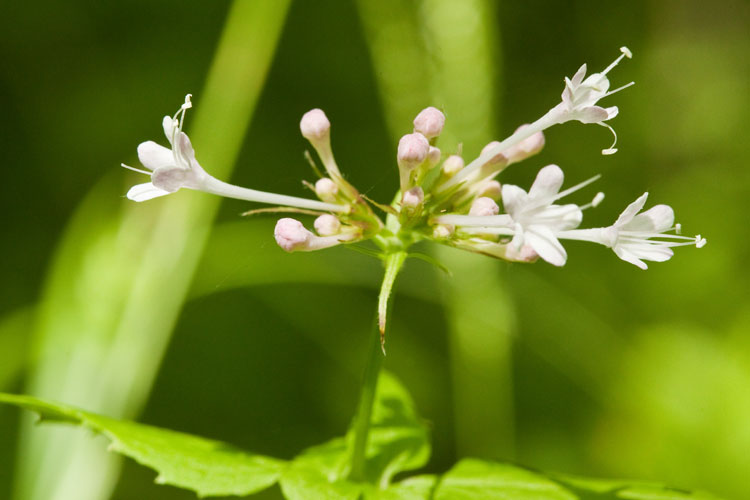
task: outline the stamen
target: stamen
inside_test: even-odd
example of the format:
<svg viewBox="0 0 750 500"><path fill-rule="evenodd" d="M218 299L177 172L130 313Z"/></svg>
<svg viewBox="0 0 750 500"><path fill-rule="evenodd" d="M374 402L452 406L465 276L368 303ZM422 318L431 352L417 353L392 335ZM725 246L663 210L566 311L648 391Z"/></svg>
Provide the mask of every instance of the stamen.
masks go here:
<svg viewBox="0 0 750 500"><path fill-rule="evenodd" d="M152 173L148 171L129 166L123 163L121 163L121 167L140 173L151 176Z"/></svg>
<svg viewBox="0 0 750 500"><path fill-rule="evenodd" d="M632 52L628 48L624 46L620 48L621 54L618 58L605 69L600 75L605 75L621 61L625 57L632 59Z"/></svg>
<svg viewBox="0 0 750 500"><path fill-rule="evenodd" d="M602 150L602 155L610 155L615 154L618 150L614 147L617 142L617 134L611 126L606 123L602 122L598 122L597 124L602 126L608 128L613 135L614 136L614 140L610 148Z"/></svg>
<svg viewBox="0 0 750 500"><path fill-rule="evenodd" d="M699 235L696 235L695 240L695 246L698 248L702 248L707 242L707 240Z"/></svg>
<svg viewBox="0 0 750 500"><path fill-rule="evenodd" d="M592 200L591 202L585 205L578 207L582 210L584 210L590 208L594 208L598 206L603 200L605 196L603 192L598 192Z"/></svg>
<svg viewBox="0 0 750 500"><path fill-rule="evenodd" d="M677 223L676 225L675 223L674 229L676 234L679 235L681 234L681 228L682 230L681 224Z"/></svg>
<svg viewBox="0 0 750 500"><path fill-rule="evenodd" d="M636 82L632 81L631 82L608 92L601 97L603 98L613 94L625 89L631 86Z"/></svg>
<svg viewBox="0 0 750 500"><path fill-rule="evenodd" d="M192 108L192 104L191 100L192 94L187 94L185 97L185 101L183 105L181 107L182 110L186 110L187 109Z"/></svg>
<svg viewBox="0 0 750 500"><path fill-rule="evenodd" d="M551 200L553 201L557 200L574 192L581 189L586 186L596 181L601 178L601 174L598 174L582 182L559 193Z"/></svg>

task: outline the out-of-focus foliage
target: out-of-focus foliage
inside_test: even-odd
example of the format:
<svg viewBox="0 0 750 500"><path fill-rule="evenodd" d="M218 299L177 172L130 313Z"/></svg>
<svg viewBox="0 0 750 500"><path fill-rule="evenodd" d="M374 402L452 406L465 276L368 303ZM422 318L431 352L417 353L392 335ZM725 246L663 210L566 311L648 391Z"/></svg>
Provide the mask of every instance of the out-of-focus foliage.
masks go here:
<svg viewBox="0 0 750 500"><path fill-rule="evenodd" d="M592 224L610 224L624 206L647 189L655 201L671 204L687 233L700 232L709 239L704 250L682 249L673 260L642 272L618 260L606 249L571 243L566 267L498 265L498 281L513 300L512 388L487 385L479 395L494 401L511 393L514 460L539 468L608 477L639 477L736 498L748 498L747 462L750 349L747 218L744 203L750 191L743 120L750 108L750 9L744 0L629 2L492 2L490 25L498 73L486 101L500 138L542 113L559 98L563 78L584 62L598 68L626 43L636 55L617 74L637 85L611 98L621 111L615 122L621 151L609 158L598 153L609 144L606 130L572 124L550 130L542 154L503 173L505 181L527 186L540 166L561 164L572 183L602 172L597 188L608 193L604 204L586 214ZM0 22L0 88L4 178L0 199L3 212L0 311L5 319L33 310L65 225L86 194L104 178L124 193L137 174L116 170L121 161L134 163L136 144L159 134L158 120L191 91L200 110L202 85L229 6L228 2L132 2L116 4L71 1L10 4ZM377 286L379 263L360 254L285 255L273 245L270 220L237 218L249 206L226 200L204 258L141 421L232 442L267 455L291 458L298 450L343 433L353 413ZM325 109L333 124L333 143L343 170L374 199L382 201L396 187L395 144L390 134L409 132L416 107L397 118L385 111L386 100L405 97L380 85L378 75L387 72L372 55L366 24L386 38L377 18L365 24L357 3L293 1L276 54L231 181L248 186L304 196L300 178L311 179L297 128L301 114L314 106ZM426 473L448 470L460 451L493 431L489 422L476 425L469 435L456 433L461 386L455 385L441 281L427 264L409 260L397 294L386 366L402 378L431 427L435 446ZM3 320L0 336L0 381L15 391L24 388L24 368L38 361L25 355L24 320ZM154 488L150 471L128 463L111 498L190 499L184 491ZM0 498L9 497L16 467L16 414L0 408ZM427 103L442 107L425 75L433 61L414 60L396 71L412 97L423 86ZM458 140L478 132L459 127L461 110L447 107L446 133ZM398 3L415 20L423 18L428 1ZM75 362L78 331L71 331L61 357ZM156 203L167 204L206 194L182 192ZM86 278L113 286L114 271ZM384 49L409 55L411 46L394 45ZM480 256L469 256L465 267L485 265ZM294 268L306 272L295 280Z"/></svg>

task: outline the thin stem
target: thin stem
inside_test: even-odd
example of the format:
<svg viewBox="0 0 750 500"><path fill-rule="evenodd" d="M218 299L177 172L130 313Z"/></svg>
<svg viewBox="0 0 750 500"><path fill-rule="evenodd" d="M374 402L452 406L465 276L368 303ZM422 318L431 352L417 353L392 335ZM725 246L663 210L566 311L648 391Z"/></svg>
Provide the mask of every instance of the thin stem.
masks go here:
<svg viewBox="0 0 750 500"><path fill-rule="evenodd" d="M380 306L377 321L373 322L373 328L370 335L370 346L367 363L365 369L361 393L354 425L354 439L351 456L349 479L353 481L363 481L365 477L365 467L366 451L378 379L382 367L384 356L381 340L384 330L381 329L381 320L385 315L380 314ZM384 303L388 316L392 309L392 301L388 300L396 277L407 256L406 252L400 251L387 255L386 260L386 270L380 294L379 306Z"/></svg>

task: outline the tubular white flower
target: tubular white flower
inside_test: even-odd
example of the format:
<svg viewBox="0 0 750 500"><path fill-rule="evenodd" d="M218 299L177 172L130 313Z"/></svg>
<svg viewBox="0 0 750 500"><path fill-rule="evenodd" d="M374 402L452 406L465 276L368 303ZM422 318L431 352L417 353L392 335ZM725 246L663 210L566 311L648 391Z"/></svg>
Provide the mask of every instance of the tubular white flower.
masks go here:
<svg viewBox="0 0 750 500"><path fill-rule="evenodd" d="M480 168L499 153L506 154L512 148L533 135L557 124L561 124L571 120L576 120L586 123L596 123L609 129L615 137L614 144L601 152L605 154L612 154L617 151L614 147L617 137L613 129L603 121L616 117L618 110L616 106L605 108L596 105L599 100L635 84L632 82L609 92L609 81L606 75L625 57L632 58L632 54L627 47L620 47L621 55L601 73L594 73L584 80L586 69L585 63L572 78L564 80L566 85L562 95L562 102L551 109L544 115L529 125L518 129L509 137L484 149L480 155L456 175L438 188L438 192L444 192L465 181Z"/></svg>
<svg viewBox="0 0 750 500"><path fill-rule="evenodd" d="M544 260L554 265L561 266L566 262L567 254L558 240L557 234L561 231L572 229L578 226L582 219L582 208L575 204L555 205L555 201L578 190L596 180L598 176L560 192L564 177L562 170L556 165L549 165L540 170L528 193L520 187L506 184L502 186L502 199L506 214L483 217L448 215L436 217L434 222L446 224L453 224L461 228L462 232L470 234L494 234L514 237L511 243L518 251L526 244Z"/></svg>
<svg viewBox="0 0 750 500"><path fill-rule="evenodd" d="M182 188L198 190L222 196L249 201L322 211L345 212L349 210L348 206L254 190L229 184L214 178L205 171L197 161L190 139L182 130L186 110L192 107L191 95L187 94L184 103L173 117L165 116L162 121L164 132L171 146L171 150L152 141L142 142L138 147L138 155L141 162L150 172L123 165L123 167L151 176L151 182L135 185L127 192L127 197L133 201L140 202L175 192Z"/></svg>
<svg viewBox="0 0 750 500"><path fill-rule="evenodd" d="M648 268L644 260L662 262L670 259L673 255L672 247L694 245L700 249L707 241L699 235L691 238L674 234L664 234L670 231L679 232L679 225L674 225L674 210L667 205L657 205L641 213L649 193L645 193L627 207L611 227L563 231L557 234L559 238L595 242L611 248L619 258L644 270Z"/></svg>

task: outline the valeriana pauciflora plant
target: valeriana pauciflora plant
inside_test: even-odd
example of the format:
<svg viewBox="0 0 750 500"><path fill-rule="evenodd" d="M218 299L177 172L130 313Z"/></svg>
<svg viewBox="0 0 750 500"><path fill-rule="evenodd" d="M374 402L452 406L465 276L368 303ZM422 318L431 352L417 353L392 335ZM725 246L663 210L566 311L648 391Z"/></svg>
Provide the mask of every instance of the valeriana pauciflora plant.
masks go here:
<svg viewBox="0 0 750 500"><path fill-rule="evenodd" d="M192 106L189 94L174 117L163 117L163 128L171 149L148 140L137 147L141 163L150 170L151 182L133 186L126 196L135 201L144 201L186 188L276 206L262 211L296 212L316 216L313 232L298 220L286 217L279 220L273 234L280 247L289 252L318 250L337 245L372 240L388 267L379 305L381 335L385 333L387 299L403 259L393 257L399 254L409 255L413 244L427 240L514 262L530 263L540 259L559 267L567 262L567 253L560 240L590 241L612 248L617 256L646 270L646 261L664 262L673 256L672 247L687 245L704 246L705 238L680 236L671 207L659 204L641 213L647 193L630 205L611 227L579 229L586 209L598 206L605 195L597 192L590 203L579 205L562 199L598 180L598 175L563 190L564 172L555 164L542 168L528 191L518 186L498 182L501 171L538 153L544 147L544 129L573 120L606 127L615 135L613 144L601 152L605 155L616 153L616 134L608 122L619 114L617 106L603 107L598 102L629 86L632 82L610 91L609 72L632 52L623 46L620 56L601 72L587 76L585 63L571 78L565 78L561 101L536 121L521 126L508 138L488 144L477 158L467 162L458 154L444 154L436 145L445 123L445 115L433 106L422 110L413 121L413 132L401 137L397 150L399 189L391 203L377 203L366 198L342 176L331 147L331 124L323 111L316 108L304 114L300 123L301 132L314 148L324 169L314 168L319 178L313 183L307 183L319 200L299 198L235 186L216 179L201 167L182 124L187 110Z"/></svg>
<svg viewBox="0 0 750 500"><path fill-rule="evenodd" d="M174 193L183 188L274 206L247 213L283 212L315 217L310 231L301 221L286 216L277 222L273 237L284 251L310 251L371 240L377 251L363 250L381 258L386 266L378 304L378 338L375 334L356 416L346 436L309 449L290 461L241 452L223 444L175 432L112 419L30 397L0 394L0 401L34 410L44 419L81 425L110 438L113 449L157 470L157 482L190 489L201 495L249 495L279 482L285 498L400 499L569 499L605 496L612 492L636 500L656 498L707 499L714 497L650 484L587 480L556 474L542 474L509 465L466 459L442 476L422 475L394 481L395 475L425 466L430 454L428 432L405 389L390 375L381 371L389 296L404 261L413 251L415 243L430 241L510 261L529 263L540 259L557 266L564 265L568 256L560 240L590 241L612 248L617 256L646 270L645 261L663 261L671 259L673 246L706 244L704 238L680 236L671 207L661 204L644 211L647 193L628 206L610 227L580 229L585 210L599 205L605 195L597 192L590 203L580 205L560 200L598 180L598 175L563 190L564 171L555 164L542 168L528 190L496 180L502 170L539 152L544 145L544 129L573 120L601 125L615 132L607 122L617 115L618 107L601 107L598 101L632 84L610 91L607 73L631 52L623 47L621 55L604 71L587 76L585 64L565 84L561 101L535 122L519 127L509 138L487 144L478 157L467 163L459 154L443 154L436 145L445 123L444 114L432 106L421 111L413 121L414 129L399 140L396 159L399 187L391 203L379 203L365 197L342 175L331 148L331 124L323 111L315 108L303 115L299 128L316 152L323 169L312 163L318 180L306 183L318 199L300 198L231 185L213 177L200 164L183 126L186 112L193 105L189 94L175 115L163 117L162 124L169 148L148 140L138 146L138 157L148 171L127 167L150 176L150 182L132 186L126 197L141 202ZM615 142L601 153L615 154Z"/></svg>

